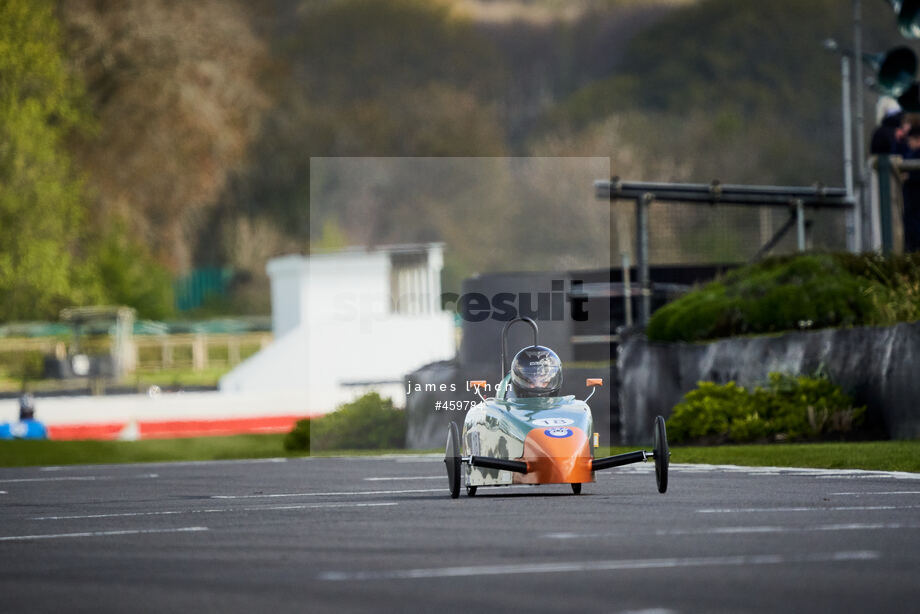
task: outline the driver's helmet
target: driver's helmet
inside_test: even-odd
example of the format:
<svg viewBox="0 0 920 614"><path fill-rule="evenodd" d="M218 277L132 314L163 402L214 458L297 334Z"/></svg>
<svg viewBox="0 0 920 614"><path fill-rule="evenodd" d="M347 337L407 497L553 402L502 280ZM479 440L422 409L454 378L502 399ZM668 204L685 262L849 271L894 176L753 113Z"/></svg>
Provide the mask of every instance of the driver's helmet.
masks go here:
<svg viewBox="0 0 920 614"><path fill-rule="evenodd" d="M511 384L516 397L540 397L555 396L561 388L563 378L561 361L554 351L544 346L535 345L522 349L515 355L511 365Z"/></svg>

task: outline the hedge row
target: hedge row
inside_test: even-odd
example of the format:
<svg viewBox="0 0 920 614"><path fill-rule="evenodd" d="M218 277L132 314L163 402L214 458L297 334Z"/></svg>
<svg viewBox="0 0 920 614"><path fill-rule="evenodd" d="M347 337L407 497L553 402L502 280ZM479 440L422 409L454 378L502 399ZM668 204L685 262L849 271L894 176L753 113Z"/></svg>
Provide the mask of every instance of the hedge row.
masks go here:
<svg viewBox="0 0 920 614"><path fill-rule="evenodd" d="M803 329L865 325L890 325L900 321L920 320L920 254L886 257L875 254L811 253L802 255L778 257L730 271L719 279L689 293L658 310L651 318L647 330L649 339L659 341L694 341L749 334L759 334Z"/></svg>
<svg viewBox="0 0 920 614"><path fill-rule="evenodd" d="M858 429L864 419L866 408L854 406L851 398L824 376L793 376L776 373L770 373L768 385L749 391L733 382L718 384L700 381L698 388L687 393L681 403L675 406L667 424L669 439L674 443L698 443L709 444L784 441L820 440L843 436Z"/></svg>
<svg viewBox="0 0 920 614"><path fill-rule="evenodd" d="M299 420L285 437L283 446L290 451L310 451L356 449L384 449L403 448L405 444L406 422L405 412L394 408L391 400L382 398L376 393L369 393L352 402L340 406L336 411L319 418Z"/></svg>

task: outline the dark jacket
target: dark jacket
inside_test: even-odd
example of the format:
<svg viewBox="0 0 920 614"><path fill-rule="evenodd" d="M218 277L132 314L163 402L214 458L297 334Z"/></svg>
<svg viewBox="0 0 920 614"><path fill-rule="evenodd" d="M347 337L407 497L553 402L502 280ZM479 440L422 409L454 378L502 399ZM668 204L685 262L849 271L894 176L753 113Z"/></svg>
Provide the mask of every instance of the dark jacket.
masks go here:
<svg viewBox="0 0 920 614"><path fill-rule="evenodd" d="M903 118L902 114L896 113L885 117L873 133L870 144L870 153L874 155L902 153L900 145L895 135L897 130L900 126Z"/></svg>

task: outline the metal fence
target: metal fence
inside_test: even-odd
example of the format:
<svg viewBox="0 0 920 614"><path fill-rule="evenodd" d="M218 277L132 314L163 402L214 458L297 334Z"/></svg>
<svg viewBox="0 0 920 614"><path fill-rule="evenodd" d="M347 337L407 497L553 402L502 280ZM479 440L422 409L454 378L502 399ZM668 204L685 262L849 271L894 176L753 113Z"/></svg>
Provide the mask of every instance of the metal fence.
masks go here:
<svg viewBox="0 0 920 614"><path fill-rule="evenodd" d="M203 334L173 335L158 337L138 337L133 340L136 358L135 367L137 371L156 371L175 368L190 368L194 371L201 371L211 368L229 368L235 366L247 357L268 346L272 339L272 333L247 333L245 334Z"/></svg>
<svg viewBox="0 0 920 614"><path fill-rule="evenodd" d="M642 299L638 321L646 322L649 316L652 291L649 273L650 265L705 264L740 264L757 260L765 256L812 249L845 250L856 244L854 210L854 203L844 188L728 185L627 182L615 178L609 181L596 181L595 188L597 197L609 201L614 209L611 254L619 254L624 268L628 269L629 262L635 262L638 270L638 284Z"/></svg>
<svg viewBox="0 0 920 614"><path fill-rule="evenodd" d="M203 306L209 296L216 297L226 297L233 275L233 270L228 268L219 268L211 267L195 269L187 275L177 278L173 284L175 296L175 306L178 311L183 312Z"/></svg>
<svg viewBox="0 0 920 614"><path fill-rule="evenodd" d="M155 372L167 369L188 369L198 372L213 368L224 369L231 368L270 344L273 338L273 334L266 332L252 332L236 334L186 334L151 336L136 336L127 343L126 372ZM33 371L40 366L45 357L64 359L67 355L66 343L62 339L51 337L39 338L0 338L0 378L5 377L19 378L27 365ZM107 355L111 350L111 337L104 335L84 339L83 350L95 355Z"/></svg>

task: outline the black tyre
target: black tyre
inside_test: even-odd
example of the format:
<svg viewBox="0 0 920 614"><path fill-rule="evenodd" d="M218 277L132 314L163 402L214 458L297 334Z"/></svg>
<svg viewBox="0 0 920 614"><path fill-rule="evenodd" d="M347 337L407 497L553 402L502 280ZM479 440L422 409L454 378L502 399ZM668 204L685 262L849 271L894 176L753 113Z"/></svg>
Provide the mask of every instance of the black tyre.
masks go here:
<svg viewBox="0 0 920 614"><path fill-rule="evenodd" d="M460 491L460 470L461 466L460 453L460 443L458 429L456 423L451 422L449 423L444 462L446 465L447 474L451 498L458 498Z"/></svg>
<svg viewBox="0 0 920 614"><path fill-rule="evenodd" d="M659 493L666 493L668 484L668 473L670 453L666 434L665 419L660 415L655 418L654 427L654 455L656 480Z"/></svg>
<svg viewBox="0 0 920 614"><path fill-rule="evenodd" d="M466 486L467 495L471 497L475 496L477 491L477 486Z"/></svg>
<svg viewBox="0 0 920 614"><path fill-rule="evenodd" d="M573 493L576 495L580 494L582 490L582 484L580 483L572 483L571 485Z"/></svg>

